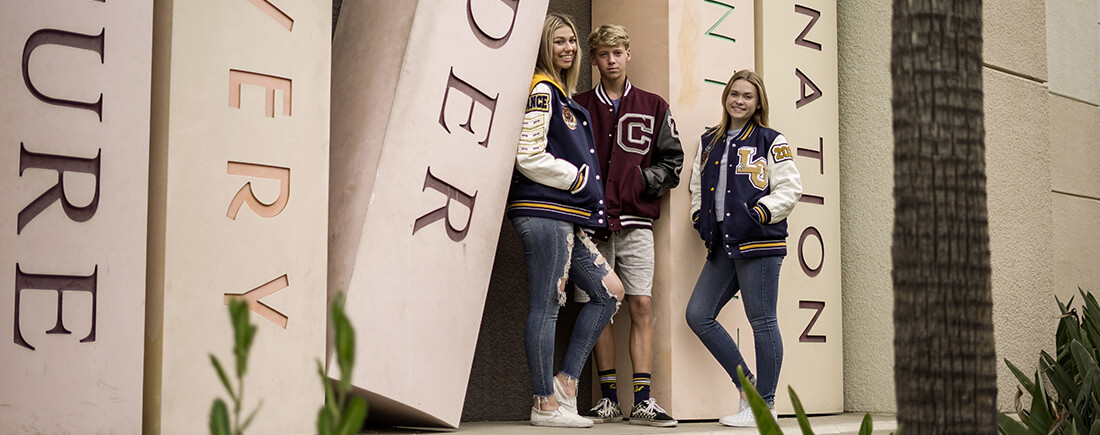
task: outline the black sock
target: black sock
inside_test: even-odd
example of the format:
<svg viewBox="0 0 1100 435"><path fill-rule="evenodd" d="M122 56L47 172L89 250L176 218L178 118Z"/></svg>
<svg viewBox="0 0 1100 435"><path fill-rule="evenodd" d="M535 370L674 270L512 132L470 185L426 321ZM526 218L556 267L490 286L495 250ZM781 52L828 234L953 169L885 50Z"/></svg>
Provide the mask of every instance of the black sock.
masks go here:
<svg viewBox="0 0 1100 435"><path fill-rule="evenodd" d="M650 398L650 393L651 375L648 373L634 373L633 377L634 395L634 403L635 405Z"/></svg>
<svg viewBox="0 0 1100 435"><path fill-rule="evenodd" d="M616 372L615 368L610 370L602 371L597 371L600 379L600 386L602 397L618 403L616 380Z"/></svg>

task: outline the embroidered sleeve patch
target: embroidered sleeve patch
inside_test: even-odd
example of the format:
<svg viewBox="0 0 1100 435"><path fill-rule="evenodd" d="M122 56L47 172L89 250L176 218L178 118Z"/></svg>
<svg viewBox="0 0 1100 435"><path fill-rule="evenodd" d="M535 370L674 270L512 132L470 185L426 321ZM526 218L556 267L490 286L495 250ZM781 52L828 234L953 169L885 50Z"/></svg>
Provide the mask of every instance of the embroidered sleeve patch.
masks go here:
<svg viewBox="0 0 1100 435"><path fill-rule="evenodd" d="M531 113L527 113L524 118L519 141L519 154L523 154L527 155L539 153L545 149L546 141L545 137L546 131L544 117L548 117L548 114Z"/></svg>
<svg viewBox="0 0 1100 435"><path fill-rule="evenodd" d="M536 111L549 112L550 108L549 104L550 96L547 94L536 94L530 96L527 105L526 112Z"/></svg>
<svg viewBox="0 0 1100 435"><path fill-rule="evenodd" d="M792 159L792 154L788 144L785 143L776 145L772 148L773 158L774 162L779 162Z"/></svg>
<svg viewBox="0 0 1100 435"><path fill-rule="evenodd" d="M673 118L670 110L666 112L666 119L669 126L671 130L671 136L674 138L679 139L679 135L676 126L676 124Z"/></svg>

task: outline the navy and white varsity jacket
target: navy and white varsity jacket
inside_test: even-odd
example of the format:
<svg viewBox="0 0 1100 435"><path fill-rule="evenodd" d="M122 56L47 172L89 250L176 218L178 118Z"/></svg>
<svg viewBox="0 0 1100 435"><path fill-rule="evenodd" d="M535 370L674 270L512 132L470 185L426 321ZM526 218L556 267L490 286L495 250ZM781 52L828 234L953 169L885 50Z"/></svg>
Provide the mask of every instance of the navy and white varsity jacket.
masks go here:
<svg viewBox="0 0 1100 435"><path fill-rule="evenodd" d="M601 82L593 89L579 95L574 99L591 113L601 174L605 174L604 186L610 231L616 231L625 228L652 228L652 222L660 216L661 206L660 197L678 185L684 155L668 104L661 96L633 87L627 78L617 113Z"/></svg>
<svg viewBox="0 0 1100 435"><path fill-rule="evenodd" d="M520 136L513 179L508 198L507 214L509 218L524 216L543 217L571 222L586 227L599 229L606 227L604 195L588 111L566 96L561 87L548 76L537 73L533 78L531 91Z"/></svg>
<svg viewBox="0 0 1100 435"><path fill-rule="evenodd" d="M703 134L694 165L690 184L693 224L706 244L709 258L721 249L731 258L743 258L786 255L787 224L785 220L801 197L802 191L800 177L789 146L784 136L775 130L760 126L750 121L734 139L720 140L717 146L711 144L715 134L727 135L712 129ZM715 195L721 193L717 185L720 170L726 170L725 211L715 210ZM723 151L729 152L727 168L720 167ZM719 237L725 246L711 246ZM719 229L717 213L724 213Z"/></svg>

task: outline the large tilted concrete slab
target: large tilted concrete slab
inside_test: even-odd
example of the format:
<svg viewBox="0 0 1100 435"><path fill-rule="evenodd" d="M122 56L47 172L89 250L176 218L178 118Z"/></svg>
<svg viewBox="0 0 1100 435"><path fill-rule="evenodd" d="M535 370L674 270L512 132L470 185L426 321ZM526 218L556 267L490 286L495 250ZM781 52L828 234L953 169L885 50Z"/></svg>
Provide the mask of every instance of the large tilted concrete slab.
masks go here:
<svg viewBox="0 0 1100 435"><path fill-rule="evenodd" d="M372 415L401 423L458 427L514 161L517 143L547 1L360 1L343 3L334 41L330 250L329 289L347 291L347 311L357 331L357 362L353 384L371 400Z"/></svg>
<svg viewBox="0 0 1100 435"><path fill-rule="evenodd" d="M144 326L150 72L153 7L149 2L77 2L54 0L30 2L5 0L0 3L0 90L4 100L0 107L0 211L0 335L0 433L137 433L141 431L143 334Z"/></svg>
<svg viewBox="0 0 1100 435"><path fill-rule="evenodd" d="M248 301L258 329L245 377L242 419L263 402L249 433L315 433L317 411L325 400L316 365L324 358L326 293L328 142L330 71L331 5L330 1L226 0L156 1L150 226L144 431L150 433L206 433L210 405L216 397L228 398L207 356L213 353L228 367L233 367L232 332L225 307L229 298L241 297Z"/></svg>
<svg viewBox="0 0 1100 435"><path fill-rule="evenodd" d="M837 153L836 10L815 5L812 11L789 2L713 1L696 3L662 0L593 0L593 27L608 23L624 24L631 34L632 59L628 71L635 86L666 96L671 105L686 156L680 186L672 191L655 226L656 260L653 305L655 329L652 394L679 419L714 419L733 412L738 394L724 371L685 324L684 313L705 257L705 249L690 221L690 195L687 187L702 131L720 121L721 94L728 78L739 69L753 69L763 74L769 96L771 125L791 140L809 203L801 203L789 218L788 252L781 274L778 318L786 352L775 403L780 413L793 413L787 392L788 384L799 392L808 412L842 411L842 374L839 245L839 182ZM740 301L734 299L718 318L738 343L751 368L755 366L752 332ZM615 319L618 373L631 373L627 341L630 318L623 313ZM802 88L795 67L812 78L822 95L811 95L809 84L801 105L797 94ZM807 28L805 39L823 45L821 50L794 41Z"/></svg>

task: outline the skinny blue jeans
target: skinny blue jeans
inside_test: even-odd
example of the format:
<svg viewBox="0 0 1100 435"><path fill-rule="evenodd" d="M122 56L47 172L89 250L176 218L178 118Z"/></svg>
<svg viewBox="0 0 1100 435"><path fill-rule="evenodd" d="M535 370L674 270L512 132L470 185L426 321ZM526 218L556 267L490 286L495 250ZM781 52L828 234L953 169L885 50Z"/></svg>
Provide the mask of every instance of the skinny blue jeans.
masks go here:
<svg viewBox="0 0 1100 435"><path fill-rule="evenodd" d="M734 259L729 258L720 251L706 261L689 301L686 312L686 320L691 329L728 374L738 389L744 391L737 374L737 366L741 368L770 407L774 405L774 397L782 364L783 348L777 321L778 278L783 257L776 256ZM757 372L756 377L746 364L735 342L716 318L723 308L739 291L754 336Z"/></svg>
<svg viewBox="0 0 1100 435"><path fill-rule="evenodd" d="M617 309L619 302L602 282L610 272L610 268L590 238L580 228L569 222L539 217L516 217L511 220L524 245L530 292L530 308L525 331L525 348L535 397L547 397L553 394L553 370L556 323L560 306L565 304L564 284L568 279L585 291L590 299L581 309L575 322L560 371L574 380L579 379L584 365L597 339Z"/></svg>

